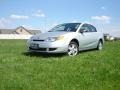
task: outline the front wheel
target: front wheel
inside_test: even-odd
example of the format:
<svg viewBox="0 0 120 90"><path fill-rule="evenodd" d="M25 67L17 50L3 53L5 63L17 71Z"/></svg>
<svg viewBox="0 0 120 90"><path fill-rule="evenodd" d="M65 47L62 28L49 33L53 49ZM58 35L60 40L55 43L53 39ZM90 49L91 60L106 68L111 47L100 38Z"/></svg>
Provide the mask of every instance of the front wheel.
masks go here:
<svg viewBox="0 0 120 90"><path fill-rule="evenodd" d="M70 42L70 44L68 46L68 52L67 52L69 56L73 56L77 55L78 51L78 46L76 42Z"/></svg>
<svg viewBox="0 0 120 90"><path fill-rule="evenodd" d="M99 41L97 46L97 50L102 50L103 46L102 42L100 41Z"/></svg>

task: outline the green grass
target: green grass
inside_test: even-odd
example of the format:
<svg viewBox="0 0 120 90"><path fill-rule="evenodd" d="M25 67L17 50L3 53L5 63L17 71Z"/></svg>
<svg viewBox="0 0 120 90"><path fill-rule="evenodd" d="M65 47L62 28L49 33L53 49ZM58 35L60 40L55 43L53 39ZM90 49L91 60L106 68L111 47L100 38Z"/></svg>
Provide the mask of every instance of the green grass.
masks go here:
<svg viewBox="0 0 120 90"><path fill-rule="evenodd" d="M78 55L74 57L70 57L66 55L60 55L62 54L55 55L46 54L48 55L40 54L29 54L25 53L26 51L26 41L24 40L0 40L0 90L120 90L120 43L119 41L111 42L106 42L102 51L93 50L79 53Z"/></svg>

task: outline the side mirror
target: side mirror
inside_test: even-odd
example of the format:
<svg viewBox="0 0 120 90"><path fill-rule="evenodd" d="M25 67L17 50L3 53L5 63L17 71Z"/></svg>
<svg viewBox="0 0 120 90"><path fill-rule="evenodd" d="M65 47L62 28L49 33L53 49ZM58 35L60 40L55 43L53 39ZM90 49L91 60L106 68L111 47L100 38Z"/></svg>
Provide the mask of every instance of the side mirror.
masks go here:
<svg viewBox="0 0 120 90"><path fill-rule="evenodd" d="M84 29L80 29L80 33L83 33L88 31Z"/></svg>

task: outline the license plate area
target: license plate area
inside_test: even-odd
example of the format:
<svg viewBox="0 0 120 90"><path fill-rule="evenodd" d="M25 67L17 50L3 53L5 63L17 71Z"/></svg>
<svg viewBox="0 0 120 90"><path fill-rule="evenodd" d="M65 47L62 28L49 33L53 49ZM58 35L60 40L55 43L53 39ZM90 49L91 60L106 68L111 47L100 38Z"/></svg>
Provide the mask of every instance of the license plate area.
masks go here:
<svg viewBox="0 0 120 90"><path fill-rule="evenodd" d="M39 48L39 44L35 43L31 43L30 46L30 47L34 49L38 49Z"/></svg>

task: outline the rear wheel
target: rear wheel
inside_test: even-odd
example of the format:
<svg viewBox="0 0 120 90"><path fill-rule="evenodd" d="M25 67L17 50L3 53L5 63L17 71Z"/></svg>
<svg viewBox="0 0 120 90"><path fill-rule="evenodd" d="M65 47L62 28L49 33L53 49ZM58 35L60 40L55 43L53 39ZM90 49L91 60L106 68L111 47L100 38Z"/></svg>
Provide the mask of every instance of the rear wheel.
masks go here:
<svg viewBox="0 0 120 90"><path fill-rule="evenodd" d="M78 46L76 42L70 42L69 46L68 47L68 52L67 52L69 56L73 56L77 55L78 51Z"/></svg>
<svg viewBox="0 0 120 90"><path fill-rule="evenodd" d="M102 50L103 46L102 41L99 41L98 45L97 46L97 50Z"/></svg>

